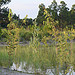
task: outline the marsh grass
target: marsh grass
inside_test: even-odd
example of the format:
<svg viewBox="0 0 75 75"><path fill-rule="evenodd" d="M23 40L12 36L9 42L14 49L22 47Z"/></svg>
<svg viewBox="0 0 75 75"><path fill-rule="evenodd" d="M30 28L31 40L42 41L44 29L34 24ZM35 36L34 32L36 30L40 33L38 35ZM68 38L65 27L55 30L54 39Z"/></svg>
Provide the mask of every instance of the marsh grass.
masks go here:
<svg viewBox="0 0 75 75"><path fill-rule="evenodd" d="M51 46L53 47L47 47L42 45L38 47L38 48L37 52L33 51L33 47L32 49L29 45L23 46L18 46L17 50L16 51L16 55L14 54L12 58L11 56L12 61L11 59L11 65L13 62L18 65L16 66L19 67L21 62L23 63L26 62L26 66L28 66L23 68L27 70L30 66L35 70L36 74L37 73L37 69L41 68L40 69L43 71L41 72L46 72L47 69L54 69L55 67L56 66L58 66L56 65L60 63L58 62L60 62L62 70L63 70L63 66L65 62L67 65L75 66L74 65L75 58L74 60L75 56L74 57L75 52L75 48L74 45L75 47L75 42L73 42L73 55L71 56L66 54L66 52L62 53L61 51L60 53L57 57L56 52L56 47L54 46L55 47ZM9 55L8 55L6 47L0 47L0 66L7 67L8 67L9 61ZM70 68L69 66L67 70L70 69ZM56 67L57 69L58 68L60 67ZM65 71L67 72L69 71Z"/></svg>
<svg viewBox="0 0 75 75"><path fill-rule="evenodd" d="M2 47L4 46L0 47L0 66L7 67L8 67L8 62L9 64L8 60L9 62L9 57L7 52L6 47Z"/></svg>

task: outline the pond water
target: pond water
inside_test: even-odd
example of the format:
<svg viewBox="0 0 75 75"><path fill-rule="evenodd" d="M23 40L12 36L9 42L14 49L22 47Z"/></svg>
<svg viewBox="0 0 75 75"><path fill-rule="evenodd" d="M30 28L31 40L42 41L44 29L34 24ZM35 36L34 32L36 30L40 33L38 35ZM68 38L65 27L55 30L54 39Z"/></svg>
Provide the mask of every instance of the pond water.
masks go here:
<svg viewBox="0 0 75 75"><path fill-rule="evenodd" d="M18 46L18 48L16 50L16 56L14 52L12 56L10 56L8 54L7 46L0 46L0 66L4 68L8 68L8 66L10 70L16 71L20 71L26 73L33 74L37 75L35 74L40 75L40 74L43 75L75 75L75 43L73 43L73 46L71 50L71 48L69 42L67 45L69 46L61 46L64 48L59 49L57 55L56 52L56 47L52 45L51 47L47 47L43 46L36 47L32 46L34 47L26 45L24 46Z"/></svg>

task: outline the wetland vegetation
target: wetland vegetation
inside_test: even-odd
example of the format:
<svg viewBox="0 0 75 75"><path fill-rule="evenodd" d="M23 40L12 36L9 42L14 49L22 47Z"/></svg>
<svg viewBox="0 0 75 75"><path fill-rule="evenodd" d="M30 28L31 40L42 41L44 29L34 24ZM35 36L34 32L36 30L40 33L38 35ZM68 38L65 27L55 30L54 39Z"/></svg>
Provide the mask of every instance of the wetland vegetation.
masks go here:
<svg viewBox="0 0 75 75"><path fill-rule="evenodd" d="M28 23L27 14L25 18L20 20L16 15L16 18L13 18L13 14L11 9L9 9L9 11L8 18L9 22L5 28L0 28L0 42L2 42L2 44L0 46L0 67L5 68L10 70L19 71L36 75L71 75L75 74L75 41L74 43L75 37L75 31L74 27L75 23L74 24L74 20L72 17L72 23L70 23L74 25L67 26L68 22L61 19L61 21L54 18L55 17L53 14L53 16L49 14L49 10L45 8L43 4L42 3L39 7L40 9L38 17L30 23L30 22ZM42 10L43 11L42 15L45 15L42 17L42 21L41 19L40 21L39 14L41 18L40 11ZM66 4L62 1L61 3L63 7L66 8L64 5ZM20 44L20 42L25 42L28 41L27 44ZM75 13L74 10L75 9L72 9L72 13ZM55 3L56 3L55 0L52 1ZM32 24L30 25L26 26L28 25L27 24ZM62 13L59 14L60 17L60 14L64 14ZM63 10L66 10L68 12L66 9ZM53 11L52 13L54 13ZM3 44L5 45L2 45Z"/></svg>

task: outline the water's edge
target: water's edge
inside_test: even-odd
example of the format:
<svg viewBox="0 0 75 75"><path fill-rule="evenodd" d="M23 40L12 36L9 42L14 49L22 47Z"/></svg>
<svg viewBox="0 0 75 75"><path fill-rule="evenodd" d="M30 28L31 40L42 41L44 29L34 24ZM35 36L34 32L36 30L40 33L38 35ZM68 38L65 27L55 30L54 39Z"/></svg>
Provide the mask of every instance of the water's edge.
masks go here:
<svg viewBox="0 0 75 75"><path fill-rule="evenodd" d="M0 67L0 75L36 75L34 74L24 73L19 71L11 70L7 68L4 68Z"/></svg>

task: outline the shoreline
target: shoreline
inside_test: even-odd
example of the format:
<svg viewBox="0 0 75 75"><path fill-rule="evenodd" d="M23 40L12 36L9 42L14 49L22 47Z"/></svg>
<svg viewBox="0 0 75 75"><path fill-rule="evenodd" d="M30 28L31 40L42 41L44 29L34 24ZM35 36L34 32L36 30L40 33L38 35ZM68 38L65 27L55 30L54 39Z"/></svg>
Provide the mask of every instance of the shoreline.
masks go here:
<svg viewBox="0 0 75 75"><path fill-rule="evenodd" d="M0 67L0 75L36 75L34 74L29 74L17 71L15 71L5 68Z"/></svg>
<svg viewBox="0 0 75 75"><path fill-rule="evenodd" d="M30 41L25 41L24 42L22 41L22 42L19 42L19 45L23 46L28 45ZM8 46L6 42L0 42L0 46ZM52 44L54 41L50 40L50 42L48 40L47 43L48 45ZM41 45L44 45L44 43L43 42L40 42ZM75 42L75 39L74 40L71 40L72 42ZM70 40L67 40L67 42L70 42ZM51 43L50 43L51 42Z"/></svg>

